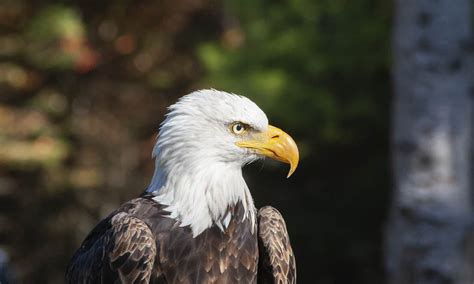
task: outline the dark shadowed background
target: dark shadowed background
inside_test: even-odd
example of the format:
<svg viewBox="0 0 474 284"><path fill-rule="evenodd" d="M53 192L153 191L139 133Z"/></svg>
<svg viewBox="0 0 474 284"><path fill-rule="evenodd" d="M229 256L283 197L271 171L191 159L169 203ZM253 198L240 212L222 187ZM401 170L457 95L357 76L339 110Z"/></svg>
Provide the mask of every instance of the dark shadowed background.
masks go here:
<svg viewBox="0 0 474 284"><path fill-rule="evenodd" d="M11 264L11 283L62 283L66 265L74 251L93 226L121 203L140 194L147 186L153 170L151 152L159 125L168 106L180 97L196 89L212 87L250 97L265 111L271 123L284 129L294 137L300 149L301 159L299 168L289 180L285 179L288 166L266 161L245 168L245 174L258 207L269 204L279 209L285 217L296 256L300 283L381 283L383 278L382 244L384 224L387 218L390 187L389 167L390 35L392 1L359 0L237 1L190 0L182 1L66 1L0 0L0 257L7 253Z"/></svg>

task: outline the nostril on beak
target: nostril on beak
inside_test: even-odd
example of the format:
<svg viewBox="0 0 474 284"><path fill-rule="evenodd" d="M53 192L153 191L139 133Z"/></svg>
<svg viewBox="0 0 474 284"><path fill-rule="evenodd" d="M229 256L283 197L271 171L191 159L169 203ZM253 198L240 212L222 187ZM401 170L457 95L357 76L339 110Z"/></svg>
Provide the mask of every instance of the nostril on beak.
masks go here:
<svg viewBox="0 0 474 284"><path fill-rule="evenodd" d="M279 138L281 136L277 135L275 135L270 138L274 139Z"/></svg>

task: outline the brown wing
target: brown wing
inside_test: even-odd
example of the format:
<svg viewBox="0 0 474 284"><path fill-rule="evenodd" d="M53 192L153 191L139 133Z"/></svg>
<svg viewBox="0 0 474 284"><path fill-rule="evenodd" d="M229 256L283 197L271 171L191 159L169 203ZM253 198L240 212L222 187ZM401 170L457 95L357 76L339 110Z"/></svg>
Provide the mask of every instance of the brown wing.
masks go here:
<svg viewBox="0 0 474 284"><path fill-rule="evenodd" d="M259 254L258 283L296 283L296 269L295 258L291 246L285 222L281 214L273 207L267 206L260 209L258 213L258 222Z"/></svg>
<svg viewBox="0 0 474 284"><path fill-rule="evenodd" d="M73 257L68 267L66 278L66 283L148 283L152 272L154 259L156 254L156 245L152 234L148 226L142 221L123 212L119 212L110 216L98 224L85 240L82 245Z"/></svg>

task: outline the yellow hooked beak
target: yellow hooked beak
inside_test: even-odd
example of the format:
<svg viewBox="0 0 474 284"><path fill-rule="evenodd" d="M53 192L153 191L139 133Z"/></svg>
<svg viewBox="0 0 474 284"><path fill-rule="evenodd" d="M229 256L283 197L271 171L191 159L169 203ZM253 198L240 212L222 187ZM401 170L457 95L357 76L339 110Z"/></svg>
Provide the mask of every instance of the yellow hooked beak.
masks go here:
<svg viewBox="0 0 474 284"><path fill-rule="evenodd" d="M296 169L299 161L299 152L296 143L289 135L279 128L269 125L266 132L254 136L252 140L235 142L237 146L256 150L260 154L282 162L290 164L290 169L287 177L290 177Z"/></svg>

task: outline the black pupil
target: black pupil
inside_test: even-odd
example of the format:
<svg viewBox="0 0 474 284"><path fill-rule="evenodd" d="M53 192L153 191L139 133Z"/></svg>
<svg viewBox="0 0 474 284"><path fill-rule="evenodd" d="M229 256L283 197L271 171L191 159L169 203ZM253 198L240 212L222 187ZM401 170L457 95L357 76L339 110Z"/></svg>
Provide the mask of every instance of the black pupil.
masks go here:
<svg viewBox="0 0 474 284"><path fill-rule="evenodd" d="M236 131L238 131L238 132L242 130L243 126L242 128L242 125L238 124L236 126Z"/></svg>

